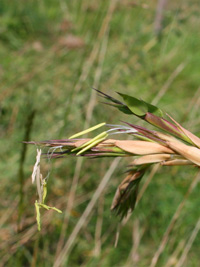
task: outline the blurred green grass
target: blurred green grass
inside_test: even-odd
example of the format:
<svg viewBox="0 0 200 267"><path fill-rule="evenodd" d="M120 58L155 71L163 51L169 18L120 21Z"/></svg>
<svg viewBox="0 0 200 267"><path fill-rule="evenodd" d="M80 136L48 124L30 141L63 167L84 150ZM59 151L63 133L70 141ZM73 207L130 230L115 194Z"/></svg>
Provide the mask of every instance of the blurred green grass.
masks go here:
<svg viewBox="0 0 200 267"><path fill-rule="evenodd" d="M1 178L1 215L4 220L0 234L2 239L1 252L2 264L9 266L46 266L53 265L58 241L60 237L63 215L51 214L44 227L41 235L27 232L35 226L34 201L36 197L34 186L30 186L30 177L35 158L35 147L28 147L25 162L23 166L25 179L24 196L24 206L20 231L17 231L19 192L19 167L22 148L28 117L33 110L36 112L31 130L31 140L38 140L65 138L84 128L88 106L92 92L91 88L97 84L99 89L110 94L119 91L134 95L148 101L154 100L168 80L175 75L165 93L159 100L159 106L184 125L190 125L190 130L199 135L199 95L194 96L199 86L200 52L200 39L198 32L200 23L197 1L169 3L165 13L164 26L161 37L157 39L153 33L156 5L156 1L150 3L135 1L121 1L117 3L105 34L99 37L111 1L54 1L50 0L34 1L2 1L0 7L0 75L1 81L0 108L1 162L0 166ZM128 163L123 161L115 172L102 198L95 207L87 225L82 230L68 259L68 266L149 266L153 256L172 217L196 173L192 168L161 168L155 175L130 220L121 230L117 248L113 247L118 220L110 214L110 205L117 185L123 176L124 166ZM92 160L84 160L80 175L74 206L66 233L66 241L110 164L111 160ZM181 241L188 240L199 216L199 185L197 185L188 199L172 232L166 247L159 260L159 267L165 265ZM65 211L77 159L62 159L51 163L48 202ZM103 105L96 99L90 126L101 122L118 123L122 119L136 122L135 118L122 115ZM96 226L101 205L103 205L101 236L101 250L98 256L94 256ZM198 251L199 236L198 234L187 257L186 266L197 266L200 259ZM101 73L99 83L95 79L98 72L101 50L107 37L107 43L105 57L100 67ZM134 261L132 261L130 254L134 243L136 248ZM43 172L48 173L49 163L43 162ZM182 70L176 76L177 66L182 66ZM134 234L140 238L137 248Z"/></svg>

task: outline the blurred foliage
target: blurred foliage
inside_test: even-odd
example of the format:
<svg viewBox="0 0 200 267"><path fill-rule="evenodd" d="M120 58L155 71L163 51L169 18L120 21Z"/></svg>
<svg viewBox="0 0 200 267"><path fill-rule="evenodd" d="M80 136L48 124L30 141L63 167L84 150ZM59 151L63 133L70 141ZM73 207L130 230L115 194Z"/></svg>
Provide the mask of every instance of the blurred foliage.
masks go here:
<svg viewBox="0 0 200 267"><path fill-rule="evenodd" d="M164 84L169 81L166 92L159 100L158 106L169 113L184 126L198 135L200 118L199 107L199 94L195 94L199 87L200 51L200 37L198 33L200 22L198 0L169 2L164 14L163 28L160 38L155 37L153 32L157 0L152 2L125 0L117 2L109 24L108 39L105 58L101 67L101 75L99 84L95 81L99 65L99 52L106 37L99 35L111 1L73 1L33 0L19 1L1 0L0 9L0 71L1 87L0 96L1 202L0 237L1 241L0 250L2 266L52 266L55 261L57 245L61 234L64 215L48 212L44 214L42 232L38 235L35 219L34 203L37 196L30 177L36 154L36 147L27 147L23 167L24 181L20 181L19 171L23 146L21 142L25 138L28 125L27 121L31 113L35 112L30 138L36 140L65 138L84 129L88 105L91 99L91 87L98 85L98 89L107 92L111 95L116 91L134 95L150 102L162 92ZM127 162L123 160L115 171L108 186L76 240L68 260L69 266L149 266L170 221L197 171L191 168L161 168L154 176L131 218L121 230L117 248L113 248L118 221L110 212L110 205L116 188L123 176ZM73 209L66 232L66 241L87 205L102 178L112 161L105 159L83 161ZM62 159L49 162L44 160L42 172L47 174L50 169L48 204L65 211L76 164L76 159ZM159 259L158 266L164 266L182 241L187 242L199 217L199 195L200 185L197 185L189 196L170 236L166 247ZM137 119L113 111L111 107L104 106L96 100L90 124L93 125L104 121L117 124L121 120L125 119L135 123ZM200 258L198 250L200 238L198 234L187 257L186 266L199 266ZM100 250L95 254L97 224L98 220L102 220ZM23 190L23 214L19 218L20 186ZM178 74L176 70L181 65L182 69ZM99 211L103 207L102 216Z"/></svg>

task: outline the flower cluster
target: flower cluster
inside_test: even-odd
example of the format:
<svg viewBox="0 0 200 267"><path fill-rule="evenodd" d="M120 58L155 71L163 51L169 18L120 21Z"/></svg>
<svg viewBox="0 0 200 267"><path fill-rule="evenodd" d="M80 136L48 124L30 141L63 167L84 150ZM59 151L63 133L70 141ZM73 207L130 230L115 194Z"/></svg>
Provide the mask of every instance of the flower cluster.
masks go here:
<svg viewBox="0 0 200 267"><path fill-rule="evenodd" d="M46 156L51 154L51 158L59 158L68 156L83 157L129 157L133 158L130 163L128 173L126 177L118 187L111 206L111 210L115 211L117 215L119 215L121 219L125 217L130 210L133 210L136 202L139 185L142 177L152 164L158 163L169 166L176 165L187 165L200 166L200 139L182 126L166 113L168 119L164 119L164 113L157 107L137 98L120 93L117 93L123 98L123 102L116 99L98 90L96 90L100 96L106 99L106 103L119 109L120 111L130 115L134 115L159 129L159 131L152 130L126 122L121 125L114 125L103 123L97 125L79 133L74 135L67 139L57 140L50 140L38 142L26 142L28 143L48 147L50 148ZM106 127L108 129L91 139L81 138L79 137L101 127ZM113 139L110 137L119 133L124 134L128 134L132 136L132 140L121 140Z"/></svg>

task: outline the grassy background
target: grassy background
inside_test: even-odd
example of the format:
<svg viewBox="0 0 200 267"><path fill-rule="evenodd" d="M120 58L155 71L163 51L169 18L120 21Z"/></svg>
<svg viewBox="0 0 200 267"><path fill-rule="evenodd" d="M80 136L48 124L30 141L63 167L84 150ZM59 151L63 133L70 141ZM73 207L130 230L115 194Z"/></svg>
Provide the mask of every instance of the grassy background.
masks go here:
<svg viewBox="0 0 200 267"><path fill-rule="evenodd" d="M65 138L87 127L104 121L117 124L121 119L136 123L137 119L120 114L111 108L101 104L92 90L92 86L112 95L116 91L124 92L157 104L185 126L198 135L200 118L199 108L200 100L199 96L200 42L199 29L200 23L198 1L181 1L169 3L165 11L162 34L157 39L154 34L154 24L157 1L92 1L41 0L15 1L1 0L0 11L0 77L1 81L0 108L1 189L0 252L2 266L52 266L60 256L67 241L112 161L105 159L86 160L64 159L42 163L42 172L46 175L50 169L47 204L63 209L62 215L51 212L43 212L42 232L38 234L35 222L34 202L37 197L35 187L31 185L30 177L35 160L36 148L22 146L21 141L26 139L37 140ZM200 185L196 184L185 198L185 194L198 171L188 167L154 169L152 173L153 180L148 184L151 176L144 176L143 186L148 186L129 222L121 229L117 249L114 245L118 221L109 211L115 190L123 175L127 162L122 160L116 168L108 184L72 245L70 253L65 254L63 263L72 266L149 266L162 241L165 232L180 203L184 206L178 211L177 218L166 240L166 245L158 260L157 266L176 266L183 255L186 255L184 266L199 266L200 259L199 248L200 237L198 233L193 243L190 239L199 217L200 200L199 195ZM73 206L68 211L69 199L73 200L72 192L75 192ZM71 189L72 179L75 185ZM190 249L186 252L188 244Z"/></svg>

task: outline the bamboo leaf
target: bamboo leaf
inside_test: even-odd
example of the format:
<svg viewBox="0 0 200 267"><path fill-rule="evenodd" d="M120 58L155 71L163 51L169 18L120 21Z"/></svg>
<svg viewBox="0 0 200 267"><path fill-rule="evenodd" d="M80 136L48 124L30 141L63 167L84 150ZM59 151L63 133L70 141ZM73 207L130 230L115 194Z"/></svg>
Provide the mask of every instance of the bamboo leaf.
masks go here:
<svg viewBox="0 0 200 267"><path fill-rule="evenodd" d="M128 107L124 106L118 106L118 109L122 112L128 115L132 115L133 113Z"/></svg>
<svg viewBox="0 0 200 267"><path fill-rule="evenodd" d="M145 117L145 115L148 111L149 112L158 116L163 116L163 112L158 108L157 107L146 102L142 100L140 100L136 98L125 94L119 93L117 93L121 96L122 96L127 106L132 112L134 114L140 117Z"/></svg>
<svg viewBox="0 0 200 267"><path fill-rule="evenodd" d="M140 117L144 117L147 112L148 112L148 108L146 104L142 101L136 98L120 93L117 93L121 96L122 96L125 102L128 107L132 112L134 114Z"/></svg>

